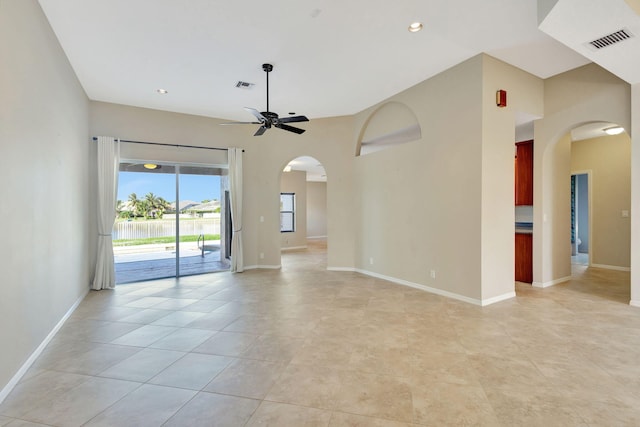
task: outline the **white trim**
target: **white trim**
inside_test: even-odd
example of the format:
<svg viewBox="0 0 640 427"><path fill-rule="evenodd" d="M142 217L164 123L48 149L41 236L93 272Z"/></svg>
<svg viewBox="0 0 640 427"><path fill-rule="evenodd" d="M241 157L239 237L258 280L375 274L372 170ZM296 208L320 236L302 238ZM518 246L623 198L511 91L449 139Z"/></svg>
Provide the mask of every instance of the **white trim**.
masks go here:
<svg viewBox="0 0 640 427"><path fill-rule="evenodd" d="M461 295L440 289L388 276L361 269L346 267L327 267L327 270L332 271L355 272L388 281L394 283L422 290L427 292L480 306L487 306L491 304L516 297L515 291L487 299L482 300L471 298Z"/></svg>
<svg viewBox="0 0 640 427"><path fill-rule="evenodd" d="M281 265L254 265L250 266L244 266L244 270L259 269L281 269Z"/></svg>
<svg viewBox="0 0 640 427"><path fill-rule="evenodd" d="M327 237L327 235L323 235L319 236L307 236L307 239L326 239Z"/></svg>
<svg viewBox="0 0 640 427"><path fill-rule="evenodd" d="M635 307L640 307L640 300L630 300L629 305Z"/></svg>
<svg viewBox="0 0 640 427"><path fill-rule="evenodd" d="M89 287L87 287L86 291L80 296L50 332L20 368L7 384L0 392L0 402L1 404L26 373L32 365L41 354L45 348L51 341L64 324L90 291Z"/></svg>
<svg viewBox="0 0 640 427"><path fill-rule="evenodd" d="M484 307L492 304L516 297L516 295L515 291L513 291L498 296L486 299L481 300L481 305Z"/></svg>
<svg viewBox="0 0 640 427"><path fill-rule="evenodd" d="M590 267L612 270L630 272L630 267L625 267L608 265L598 264L590 264Z"/></svg>
<svg viewBox="0 0 640 427"><path fill-rule="evenodd" d="M471 298L461 295L443 290L412 282L368 271L367 270L355 269L356 272L385 280L391 282L414 288L423 290L427 292L447 297L480 306L482 305L481 301L478 299Z"/></svg>
<svg viewBox="0 0 640 427"><path fill-rule="evenodd" d="M565 277L546 282L533 282L532 285L533 287L542 288L546 288L571 280L572 276L569 276Z"/></svg>
<svg viewBox="0 0 640 427"><path fill-rule="evenodd" d="M308 248L305 244L305 246L286 247L282 247L281 249L281 253L283 251L295 250L306 249Z"/></svg>

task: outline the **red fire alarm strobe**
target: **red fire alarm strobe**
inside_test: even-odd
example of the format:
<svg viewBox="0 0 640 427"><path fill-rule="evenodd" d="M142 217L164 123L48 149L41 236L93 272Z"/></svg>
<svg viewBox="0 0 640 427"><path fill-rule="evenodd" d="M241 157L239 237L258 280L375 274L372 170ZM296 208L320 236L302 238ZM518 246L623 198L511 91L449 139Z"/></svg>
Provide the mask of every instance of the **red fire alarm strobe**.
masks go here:
<svg viewBox="0 0 640 427"><path fill-rule="evenodd" d="M507 92L504 90L498 90L496 94L496 103L498 107L506 107L507 105Z"/></svg>

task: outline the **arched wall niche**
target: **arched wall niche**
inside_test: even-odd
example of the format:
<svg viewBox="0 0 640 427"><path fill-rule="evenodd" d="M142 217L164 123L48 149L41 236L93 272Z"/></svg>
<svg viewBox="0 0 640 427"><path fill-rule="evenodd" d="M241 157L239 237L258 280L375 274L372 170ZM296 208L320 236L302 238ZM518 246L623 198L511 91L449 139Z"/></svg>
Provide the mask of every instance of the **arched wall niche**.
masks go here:
<svg viewBox="0 0 640 427"><path fill-rule="evenodd" d="M410 108L403 103L392 101L382 105L372 113L366 121L360 133L356 149L356 156L364 155L391 147L400 144L417 140L422 137L421 127L415 114Z"/></svg>

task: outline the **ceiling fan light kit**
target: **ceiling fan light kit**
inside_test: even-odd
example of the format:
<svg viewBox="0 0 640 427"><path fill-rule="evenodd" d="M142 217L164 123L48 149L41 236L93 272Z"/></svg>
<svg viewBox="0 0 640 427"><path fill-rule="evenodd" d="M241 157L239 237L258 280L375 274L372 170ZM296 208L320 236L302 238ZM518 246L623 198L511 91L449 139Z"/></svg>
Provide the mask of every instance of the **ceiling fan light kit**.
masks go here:
<svg viewBox="0 0 640 427"><path fill-rule="evenodd" d="M269 74L273 69L273 65L266 63L262 65L262 67L266 74L266 111L260 112L253 108L245 107L243 108L253 115L258 121L252 122L238 122L222 123L222 125L249 124L259 124L260 126L254 135L255 136L260 136L264 134L268 128L274 127L298 134L303 134L306 130L292 126L286 124L288 123L303 122L310 121L307 117L302 115L280 118L277 113L269 111Z"/></svg>

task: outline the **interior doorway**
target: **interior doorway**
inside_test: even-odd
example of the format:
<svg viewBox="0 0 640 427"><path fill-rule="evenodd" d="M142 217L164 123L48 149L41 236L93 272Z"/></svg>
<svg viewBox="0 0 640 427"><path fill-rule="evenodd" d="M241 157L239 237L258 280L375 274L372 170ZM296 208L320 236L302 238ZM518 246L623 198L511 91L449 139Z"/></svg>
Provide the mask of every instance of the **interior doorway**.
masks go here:
<svg viewBox="0 0 640 427"><path fill-rule="evenodd" d="M589 193L589 173L575 173L571 175L571 260L572 264L588 266L590 264L589 259L590 236Z"/></svg>
<svg viewBox="0 0 640 427"><path fill-rule="evenodd" d="M315 158L308 156L301 156L290 161L284 168L281 174L279 200L280 212L280 220L281 250L286 252L299 251L312 251L321 257L326 256L327 246L327 176L323 165Z"/></svg>
<svg viewBox="0 0 640 427"><path fill-rule="evenodd" d="M222 200L225 169L181 164L161 164L123 161L120 165L118 184L118 217L114 224L112 233L117 284L214 272L228 270L230 264L226 254L224 241L225 209Z"/></svg>

